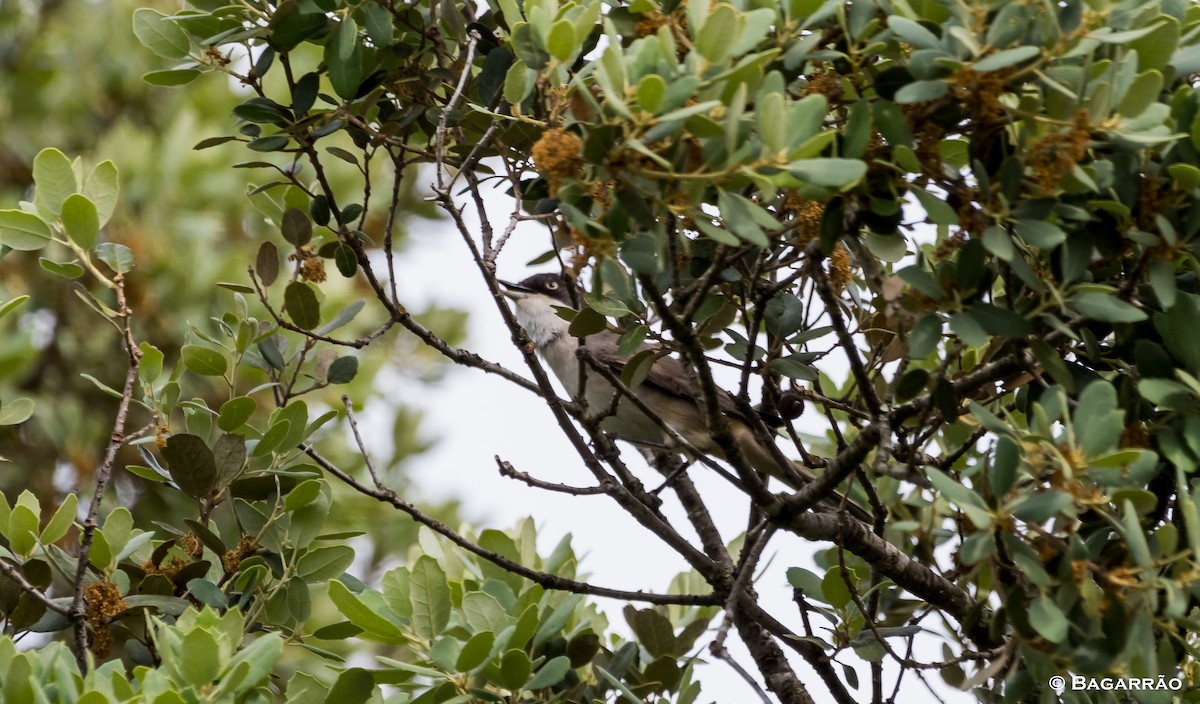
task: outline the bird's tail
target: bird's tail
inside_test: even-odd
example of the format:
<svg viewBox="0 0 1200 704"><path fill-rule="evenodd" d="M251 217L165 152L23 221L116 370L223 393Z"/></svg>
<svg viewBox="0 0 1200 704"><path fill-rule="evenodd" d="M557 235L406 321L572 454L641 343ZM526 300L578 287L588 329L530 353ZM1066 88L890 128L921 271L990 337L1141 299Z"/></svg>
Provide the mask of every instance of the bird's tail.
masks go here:
<svg viewBox="0 0 1200 704"><path fill-rule="evenodd" d="M755 470L762 474L777 478L793 489L799 489L802 485L816 478L805 466L792 462L791 467L799 478L799 482L782 470L775 454L761 444L748 427L735 425L733 429L734 436L744 457ZM853 517L868 523L874 522L871 513L861 506L839 492L834 492L820 502L820 506L828 509L848 511Z"/></svg>

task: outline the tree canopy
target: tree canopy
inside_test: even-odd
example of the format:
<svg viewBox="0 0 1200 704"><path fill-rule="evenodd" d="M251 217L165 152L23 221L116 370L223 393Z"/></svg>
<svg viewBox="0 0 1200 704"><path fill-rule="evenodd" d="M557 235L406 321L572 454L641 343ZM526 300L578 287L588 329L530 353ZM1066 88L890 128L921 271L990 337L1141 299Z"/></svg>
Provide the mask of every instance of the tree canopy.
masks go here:
<svg viewBox="0 0 1200 704"><path fill-rule="evenodd" d="M143 80L185 94L241 94L228 116L208 116L195 148L251 175L223 279L197 276L223 292L203 324L154 302L171 278L139 279L152 261L120 227L119 156L86 164L53 147L29 156L32 196L0 212L1 264L40 257L44 275L87 282L58 306L102 322L108 376L92 379L110 413L101 432L57 433L94 460L94 492L41 501L32 491L0 506L7 633L68 632L64 641L18 655L12 640L0 641L5 696L126 701L697 701L696 658L726 659L766 701L889 701L913 678L971 691L982 701L1058 701L1053 681L1162 682L1166 692L1136 694L1138 701L1166 701L1196 673L1200 484L1200 300L1195 238L1200 225L1200 7L1177 0L1034 3L789 0L391 2L387 0L191 0L173 16L147 6L131 12L133 35L162 60ZM400 345L407 359L434 358L498 376L544 399L579 458L577 482L559 485L497 457L499 472L530 488L616 503L639 529L669 546L691 567L665 590L620 591L579 572L569 542L539 556L532 522L510 531L459 529L408 499L392 462L375 463L355 420L356 402L382 403L369 375ZM630 358L613 387L632 400L658 354L674 354L691 370L721 462L675 441L645 452L645 472L599 426L608 412L559 393L503 298L497 275L513 232L533 226L546 234L544 264L587 285L581 310L563 310L575 338L615 330ZM444 254L474 262L528 368L513 371L460 346L461 321L444 312L416 315L397 292L404 220L433 203L459 234ZM347 502L411 519L402 565L349 574L361 525L333 508ZM779 443L781 474L796 460L819 478L782 493L742 458L717 398L722 387L764 442ZM818 572L794 566L785 586L754 581L781 534L819 543ZM105 489L126 470L157 487L141 489L183 508L152 524ZM611 634L592 597L623 599L632 639ZM724 535L708 509L737 501L746 507L746 532ZM0 398L0 424L22 424L35 412L32 393ZM870 521L818 506L837 491L870 512ZM6 320L29 303L4 271ZM699 491L690 475L714 470L728 481L723 492ZM42 354L30 337L10 375L20 379ZM764 608L759 592L784 588L794 596L788 610ZM1112 701L1099 687L1062 695L1073 701ZM689 526L666 520L665 502L684 509ZM736 635L750 655L740 663L724 645ZM8 457L31 472L37 451ZM585 373L607 373L580 348ZM352 444L321 427L348 428ZM848 665L870 662L867 681Z"/></svg>

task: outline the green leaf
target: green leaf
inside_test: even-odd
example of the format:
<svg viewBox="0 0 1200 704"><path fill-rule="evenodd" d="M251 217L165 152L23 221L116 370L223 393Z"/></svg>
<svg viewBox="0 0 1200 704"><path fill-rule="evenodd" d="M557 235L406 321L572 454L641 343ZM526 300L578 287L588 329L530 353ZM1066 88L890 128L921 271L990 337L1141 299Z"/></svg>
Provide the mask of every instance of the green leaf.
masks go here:
<svg viewBox="0 0 1200 704"><path fill-rule="evenodd" d="M183 492L195 498L205 497L214 488L217 478L217 470L213 452L199 436L188 434L176 434L168 438L166 447L162 451L172 478Z"/></svg>
<svg viewBox="0 0 1200 704"><path fill-rule="evenodd" d="M16 250L31 251L43 248L51 241L51 230L44 221L36 215L17 210L0 210L0 244Z"/></svg>
<svg viewBox="0 0 1200 704"><path fill-rule="evenodd" d="M217 585L201 577L197 577L187 581L186 591L202 604L220 609L228 608L228 598Z"/></svg>
<svg viewBox="0 0 1200 704"><path fill-rule="evenodd" d="M109 242L98 244L94 249L97 257L115 272L121 274L131 271L135 263L135 258L131 249L125 245Z"/></svg>
<svg viewBox="0 0 1200 704"><path fill-rule="evenodd" d="M1125 499L1122 508L1123 518L1122 523L1123 533L1130 556L1140 567L1148 569L1153 568L1153 560L1146 537L1138 518L1138 513L1131 500Z"/></svg>
<svg viewBox="0 0 1200 704"><path fill-rule="evenodd" d="M930 220L934 223L940 225L958 225L959 221L958 213L946 202L921 188L914 187L910 190L920 203Z"/></svg>
<svg viewBox="0 0 1200 704"><path fill-rule="evenodd" d="M160 87L172 87L189 84L202 75L200 70L192 68L180 69L162 70L149 72L142 75L142 80L147 84Z"/></svg>
<svg viewBox="0 0 1200 704"><path fill-rule="evenodd" d="M445 572L434 558L427 555L421 555L413 566L410 585L410 597L412 608L412 625L417 635L426 640L431 640L442 633L449 621L451 612L450 589Z"/></svg>
<svg viewBox="0 0 1200 704"><path fill-rule="evenodd" d="M1000 70L1034 58L1041 54L1041 48L1034 46L1020 46L1012 49L1008 49L988 56L976 63L973 68L978 72L987 72Z"/></svg>
<svg viewBox="0 0 1200 704"><path fill-rule="evenodd" d="M913 20L897 15L887 17L887 27L898 37L918 49L940 49L941 45L938 37L925 27Z"/></svg>
<svg viewBox="0 0 1200 704"><path fill-rule="evenodd" d="M695 45L695 50L711 64L721 63L728 57L733 48L733 43L739 27L737 14L731 5L719 4L714 12L710 13L700 29Z"/></svg>
<svg viewBox="0 0 1200 704"><path fill-rule="evenodd" d="M1086 457L1092 457L1106 453L1116 448L1124 427L1124 411L1119 408L1116 391L1112 384L1107 381L1101 380L1090 383L1080 394L1074 417L1074 430L1078 442Z"/></svg>
<svg viewBox="0 0 1200 704"><path fill-rule="evenodd" d="M965 512L978 529L984 530L992 524L992 517L986 508L986 504L980 496L969 488L939 470L929 467L926 472L934 489L952 503Z"/></svg>
<svg viewBox="0 0 1200 704"><path fill-rule="evenodd" d="M21 295L8 300L0 304L0 318L4 317L8 314L22 305L30 299L30 295Z"/></svg>
<svg viewBox="0 0 1200 704"><path fill-rule="evenodd" d="M381 48L390 46L393 42L393 36L394 26L391 12L381 5L374 3L365 3L359 7L363 14L364 25L367 35L375 46Z"/></svg>
<svg viewBox="0 0 1200 704"><path fill-rule="evenodd" d="M959 557L964 564L973 565L991 557L996 551L995 536L990 532L984 533L975 533L971 535L963 542L959 552Z"/></svg>
<svg viewBox="0 0 1200 704"><path fill-rule="evenodd" d="M43 545L51 545L64 537L75 521L78 504L78 498L76 494L70 492L65 498L41 532L40 541Z"/></svg>
<svg viewBox="0 0 1200 704"><path fill-rule="evenodd" d="M288 492L285 499L284 508L285 512L292 512L304 507L316 500L322 493L322 482L316 479L310 479L301 483Z"/></svg>
<svg viewBox="0 0 1200 704"><path fill-rule="evenodd" d="M991 304L983 303L975 303L968 307L967 312L988 334L1002 336L1015 339L1024 337L1032 331L1032 327L1027 320L1012 310Z"/></svg>
<svg viewBox="0 0 1200 704"><path fill-rule="evenodd" d="M1013 507L1012 512L1013 517L1031 523L1041 523L1059 514L1069 515L1066 511L1073 506L1073 498L1069 494L1059 491L1047 491L1025 497Z"/></svg>
<svg viewBox="0 0 1200 704"><path fill-rule="evenodd" d="M0 406L0 426L15 425L22 423L30 418L35 407L35 403L32 399L25 397L21 397L6 401Z"/></svg>
<svg viewBox="0 0 1200 704"><path fill-rule="evenodd" d="M524 685L524 689L535 690L553 686L561 682L571 668L570 659L564 655L560 655L546 662L538 671L533 678Z"/></svg>
<svg viewBox="0 0 1200 704"><path fill-rule="evenodd" d="M115 209L119 194L119 171L112 161L106 160L96 165L84 183L83 194L95 205L99 218L99 223L102 228L110 219Z"/></svg>
<svg viewBox="0 0 1200 704"><path fill-rule="evenodd" d="M1016 441L1006 435L1001 435L996 442L992 463L988 474L989 486L993 497L998 499L1004 497L1011 488L1016 478L1016 472L1020 458L1019 449Z"/></svg>
<svg viewBox="0 0 1200 704"><path fill-rule="evenodd" d="M320 324L320 305L312 288L304 282L294 281L286 287L284 301L284 309L297 326L305 330L312 330Z"/></svg>
<svg viewBox="0 0 1200 704"><path fill-rule="evenodd" d="M256 409L257 403L252 397L242 396L228 400L220 406L217 424L222 431L230 432L236 430L247 422Z"/></svg>
<svg viewBox="0 0 1200 704"><path fill-rule="evenodd" d="M54 220L58 218L63 201L70 195L77 192L78 184L74 168L69 160L60 150L48 148L40 151L34 159L33 168L33 176L35 183L34 203L39 215L48 220Z"/></svg>
<svg viewBox="0 0 1200 704"><path fill-rule="evenodd" d="M16 505L9 515L7 531L6 536L9 540L11 550L18 555L23 556L29 555L37 545L37 531L39 520L38 514L25 505Z"/></svg>
<svg viewBox="0 0 1200 704"><path fill-rule="evenodd" d="M357 272L358 264L358 260L353 248L345 243L339 243L334 250L334 258L335 264L338 270L344 277L349 278L353 276Z"/></svg>
<svg viewBox="0 0 1200 704"><path fill-rule="evenodd" d="M763 317L766 328L771 334L780 337L787 337L800 330L804 322L803 305L799 298L788 292L784 291L777 294L768 301L763 312Z"/></svg>
<svg viewBox="0 0 1200 704"><path fill-rule="evenodd" d="M816 185L839 190L847 189L860 181L867 171L866 163L858 159L828 158L804 159L791 162L787 167L792 176L803 181Z"/></svg>
<svg viewBox="0 0 1200 704"><path fill-rule="evenodd" d="M1047 250L1054 248L1066 240L1066 233L1056 225L1045 221L1025 219L1020 219L1015 224L1015 231L1023 240L1040 249Z"/></svg>
<svg viewBox="0 0 1200 704"><path fill-rule="evenodd" d="M513 648L505 652L501 658L500 675L500 682L506 689L516 690L524 687L532 671L532 664L528 655L522 650Z"/></svg>
<svg viewBox="0 0 1200 704"><path fill-rule="evenodd" d="M240 474L245 464L247 451L245 438L240 435L225 433L218 438L212 449L220 485L226 486Z"/></svg>
<svg viewBox="0 0 1200 704"><path fill-rule="evenodd" d="M755 113L756 127L764 146L768 158L774 158L787 148L787 123L784 112L785 99L782 93L772 91L762 98L756 108Z"/></svg>
<svg viewBox="0 0 1200 704"><path fill-rule="evenodd" d="M133 31L140 42L156 54L165 58L180 59L187 57L190 49L190 43L187 35L181 27L165 15L155 10L143 8L135 11L133 15Z"/></svg>
<svg viewBox="0 0 1200 704"><path fill-rule="evenodd" d="M1038 597L1030 604L1029 613L1029 622L1038 633L1052 643L1062 642L1067 636L1070 624L1059 606L1048 596L1043 595Z"/></svg>
<svg viewBox="0 0 1200 704"><path fill-rule="evenodd" d="M79 194L72 194L63 201L61 208L61 216L64 227L70 239L81 248L87 249L94 246L98 237L100 225L97 208L86 196Z"/></svg>
<svg viewBox="0 0 1200 704"><path fill-rule="evenodd" d="M312 224L307 213L302 210L294 208L290 208L284 211L281 227L281 232L284 240L297 247L303 246L311 241L313 232Z"/></svg>
<svg viewBox="0 0 1200 704"><path fill-rule="evenodd" d="M990 252L1003 261L1011 261L1016 252L1012 242L1011 236L1002 228L998 226L989 226L984 232L982 240L985 248Z"/></svg>
<svg viewBox="0 0 1200 704"><path fill-rule="evenodd" d="M276 633L268 633L260 636L234 656L226 668L226 672L241 672L240 679L236 679L232 674L221 678L220 684L211 693L213 701L224 701L230 683L236 681L242 691L247 691L262 684L269 676L282 655L284 650L284 639ZM290 686L289 694L293 693ZM301 690L298 685L295 690ZM222 690L223 685L227 690Z"/></svg>
<svg viewBox="0 0 1200 704"><path fill-rule="evenodd" d="M330 82L338 96L347 100L354 98L362 78L362 54L357 39L357 26L351 18L344 18L334 30L332 38L325 51L325 60L328 67Z"/></svg>
<svg viewBox="0 0 1200 704"><path fill-rule="evenodd" d="M1147 314L1142 310L1110 294L1095 292L1076 293L1070 300L1071 306L1082 315L1094 320L1113 323L1130 323L1137 322L1147 319Z"/></svg>
<svg viewBox="0 0 1200 704"><path fill-rule="evenodd" d="M1171 61L1179 44L1181 29L1179 20L1169 15L1159 15L1160 23L1156 26L1145 36L1131 41L1127 46L1128 50L1137 51L1138 71L1157 70L1164 70ZM1180 75L1185 72L1181 71L1175 75Z"/></svg>
<svg viewBox="0 0 1200 704"><path fill-rule="evenodd" d="M1149 378L1141 380L1138 384L1138 390L1142 397L1153 404L1167 410L1182 410L1188 408L1191 404L1193 397L1189 389L1183 384L1165 379Z"/></svg>
<svg viewBox="0 0 1200 704"><path fill-rule="evenodd" d="M666 82L662 77L656 74L648 74L641 78L638 84L636 94L638 105L644 110L651 113L657 113L662 106L667 87Z"/></svg>
<svg viewBox="0 0 1200 704"><path fill-rule="evenodd" d="M269 286L276 280L279 270L279 258L277 246L270 242L263 242L260 246L257 252L255 264L255 270L262 282L264 286Z"/></svg>
<svg viewBox="0 0 1200 704"><path fill-rule="evenodd" d="M1151 261L1149 268L1149 280L1154 293L1164 310L1170 309L1176 303L1177 293L1175 265L1171 260L1162 258Z"/></svg>
<svg viewBox="0 0 1200 704"><path fill-rule="evenodd" d="M291 431L291 422L286 419L279 419L272 423L257 444L252 452L252 457L258 457L273 453L282 445L285 439Z"/></svg>
<svg viewBox="0 0 1200 704"><path fill-rule="evenodd" d="M460 672L469 672L488 661L495 641L495 636L490 630L476 633L463 645L454 668Z"/></svg>
<svg viewBox="0 0 1200 704"><path fill-rule="evenodd" d="M315 583L335 578L341 575L353 562L356 553L353 548L343 545L335 545L310 550L298 561L296 569L298 575L309 583Z"/></svg>
<svg viewBox="0 0 1200 704"><path fill-rule="evenodd" d="M281 135L274 135L272 136L262 137L251 140L246 146L253 151L266 152L280 151L287 147L289 140L287 136Z"/></svg>
<svg viewBox="0 0 1200 704"><path fill-rule="evenodd" d="M40 256L39 264L42 268L49 272L67 279L72 280L77 279L84 275L85 271L82 266L73 261L65 263L58 263ZM2 311L0 311L0 316L2 316Z"/></svg>
<svg viewBox="0 0 1200 704"><path fill-rule="evenodd" d="M228 366L228 361L222 353L210 348L199 345L189 344L181 347L181 357L186 368L195 373L204 376L221 376L226 373Z"/></svg>
<svg viewBox="0 0 1200 704"><path fill-rule="evenodd" d="M898 104L910 104L931 101L943 97L950 90L947 82L943 80L922 80L910 83L902 87L894 96L894 102Z"/></svg>
<svg viewBox="0 0 1200 704"><path fill-rule="evenodd" d="M327 587L327 594L330 600L342 615L365 632L387 639L398 639L404 637L401 629L390 620L368 606L345 585L339 580L329 580Z"/></svg>
<svg viewBox="0 0 1200 704"><path fill-rule="evenodd" d="M572 594L567 596L555 607L551 613L540 625L534 636L532 643L536 647L560 635L562 630L570 619L576 608L583 600L583 596L578 594Z"/></svg>
<svg viewBox="0 0 1200 704"><path fill-rule="evenodd" d="M950 327L968 347L979 347L987 344L989 338L987 333L977 320L966 311L952 314L949 321Z"/></svg>
<svg viewBox="0 0 1200 704"><path fill-rule="evenodd" d="M357 373L358 367L358 359L352 356L343 356L336 359L330 366L327 373L327 382L334 384L343 384L348 383L354 379Z"/></svg>
<svg viewBox="0 0 1200 704"><path fill-rule="evenodd" d="M592 308L586 308L574 315L568 328L568 335L580 338L599 333L607 329L607 322L604 316Z"/></svg>
<svg viewBox="0 0 1200 704"><path fill-rule="evenodd" d="M941 341L943 323L939 316L930 314L924 317L915 324L908 338L909 351L914 359L923 359L935 350L937 343Z"/></svg>
<svg viewBox="0 0 1200 704"><path fill-rule="evenodd" d="M906 146L911 147L913 143L912 135L905 115L891 101L877 100L872 105L874 121L880 132L891 146Z"/></svg>
<svg viewBox="0 0 1200 704"><path fill-rule="evenodd" d="M568 61L579 47L572 23L566 19L560 19L552 24L547 40L547 48L552 56L560 61Z"/></svg>

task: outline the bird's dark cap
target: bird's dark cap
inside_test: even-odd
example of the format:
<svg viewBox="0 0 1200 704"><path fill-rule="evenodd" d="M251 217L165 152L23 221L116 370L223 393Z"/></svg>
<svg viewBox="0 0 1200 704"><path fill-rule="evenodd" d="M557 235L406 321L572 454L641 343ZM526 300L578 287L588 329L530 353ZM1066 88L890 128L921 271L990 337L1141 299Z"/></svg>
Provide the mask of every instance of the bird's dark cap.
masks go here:
<svg viewBox="0 0 1200 704"><path fill-rule="evenodd" d="M523 293L544 295L559 301L566 305L571 306L571 300L569 291L570 283L565 276L555 273L546 273L531 276L518 283L513 283L502 280L498 282L511 291Z"/></svg>

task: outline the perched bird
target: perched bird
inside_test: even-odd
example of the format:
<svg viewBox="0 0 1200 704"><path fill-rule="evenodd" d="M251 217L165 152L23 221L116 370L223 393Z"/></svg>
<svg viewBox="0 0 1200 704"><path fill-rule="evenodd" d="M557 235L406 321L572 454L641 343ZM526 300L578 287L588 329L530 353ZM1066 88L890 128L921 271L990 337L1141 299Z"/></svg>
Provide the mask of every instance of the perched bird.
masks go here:
<svg viewBox="0 0 1200 704"><path fill-rule="evenodd" d="M618 350L619 335L607 330L579 338L568 334L569 322L558 314L557 308L573 308L569 281L560 274L537 274L518 283L500 282L507 289L504 294L515 302L515 317L554 374L575 399L583 398L592 413L605 412L617 401L612 413L600 423L605 431L631 442L653 447L670 446L670 441L658 424L627 398L621 398L613 385L594 370L587 368L581 377L578 352L581 344L594 362L607 368L619 377L629 359L640 351L655 348L644 344L631 355L621 355ZM664 354L656 359L642 382L633 390L637 397L667 425L699 452L718 457L723 456L707 425L698 387L681 362ZM748 421L727 392L717 389L717 403L729 422L732 436L747 462L757 471L793 484L772 452L757 439ZM846 507L859 519L868 520L868 514L856 504L847 502ZM806 468L792 462L792 468L804 481L814 478ZM825 506L841 506L841 496L835 495L826 499ZM580 379L585 379L586 392L580 393ZM582 304L582 291L577 291L577 298Z"/></svg>

